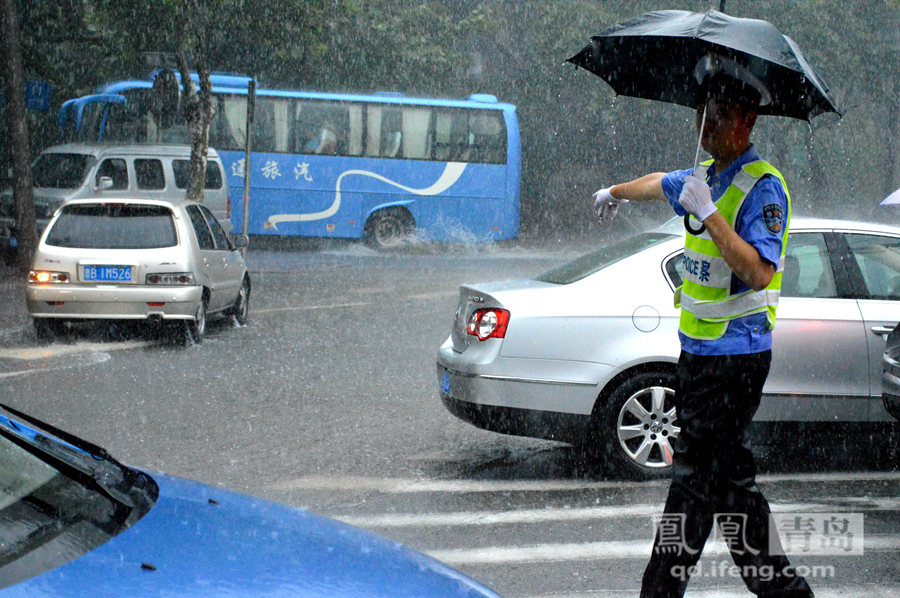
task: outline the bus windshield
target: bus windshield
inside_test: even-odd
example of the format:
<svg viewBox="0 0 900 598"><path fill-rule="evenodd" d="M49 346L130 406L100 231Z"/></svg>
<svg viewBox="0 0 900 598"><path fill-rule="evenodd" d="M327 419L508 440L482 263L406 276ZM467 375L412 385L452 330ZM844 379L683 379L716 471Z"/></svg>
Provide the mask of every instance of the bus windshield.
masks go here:
<svg viewBox="0 0 900 598"><path fill-rule="evenodd" d="M364 238L377 248L395 244L402 235L433 241L495 241L518 236L521 151L515 106L498 102L492 96L478 95L466 100L441 100L384 93L359 95L260 89L256 92L250 164L246 164L248 96L246 89L213 86L214 113L208 146L217 150L225 166L234 224L250 234ZM103 93L126 98L125 103L87 106L103 118L84 116L82 128L75 132L79 140L189 145L189 131L179 112L155 113L150 81L133 81L108 84ZM249 171L251 192L246 229L242 223L244 175Z"/></svg>

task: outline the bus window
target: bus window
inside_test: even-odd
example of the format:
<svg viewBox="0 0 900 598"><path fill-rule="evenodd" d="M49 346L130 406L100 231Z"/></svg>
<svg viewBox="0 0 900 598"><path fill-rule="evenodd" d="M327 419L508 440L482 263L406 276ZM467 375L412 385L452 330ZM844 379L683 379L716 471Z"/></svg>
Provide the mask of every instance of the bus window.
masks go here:
<svg viewBox="0 0 900 598"><path fill-rule="evenodd" d="M396 107L384 107L382 110L382 117L379 155L384 158L395 158L400 157L400 151L402 139L402 113L400 108Z"/></svg>
<svg viewBox="0 0 900 598"><path fill-rule="evenodd" d="M470 162L477 162L497 164L506 164L506 137L504 124L500 114L493 111L478 111L470 113L470 121L469 125L471 149Z"/></svg>
<svg viewBox="0 0 900 598"><path fill-rule="evenodd" d="M405 107L402 110L402 150L404 158L413 159L431 159L431 152L429 133L431 114L431 108Z"/></svg>
<svg viewBox="0 0 900 598"><path fill-rule="evenodd" d="M245 149L246 133L247 96L223 95L220 99L219 105L210 128L210 146L214 147L219 150L230 150L239 151Z"/></svg>
<svg viewBox="0 0 900 598"><path fill-rule="evenodd" d="M289 116L290 100L281 98L273 98L257 97L254 116L252 145L254 151L269 153L284 153L288 151L288 137L290 130Z"/></svg>
<svg viewBox="0 0 900 598"><path fill-rule="evenodd" d="M103 138L104 131L102 129L102 123L109 107L108 105L100 103L93 103L84 107L81 116L81 125L80 134L76 138L82 141L87 141L97 137Z"/></svg>
<svg viewBox="0 0 900 598"><path fill-rule="evenodd" d="M345 155L354 156L360 156L363 152L363 106L360 104L348 104L349 126L346 153Z"/></svg>
<svg viewBox="0 0 900 598"><path fill-rule="evenodd" d="M456 110L442 110L437 113L435 121L435 142L434 159L444 161L469 162L469 125L467 116L465 112Z"/></svg>
<svg viewBox="0 0 900 598"><path fill-rule="evenodd" d="M382 111L381 106L375 105L369 105L367 111L367 124L368 126L366 140L366 155L370 157L377 157L381 154L379 150L381 135L381 121Z"/></svg>
<svg viewBox="0 0 900 598"><path fill-rule="evenodd" d="M144 102L144 94L130 93L125 104L110 105L102 137L103 141L126 143L142 143L156 140L157 125Z"/></svg>
<svg viewBox="0 0 900 598"><path fill-rule="evenodd" d="M369 104L367 115L368 126L367 137L367 149L366 154L371 157L392 158L399 158L403 156L401 151L403 136L403 114L400 107L375 104Z"/></svg>
<svg viewBox="0 0 900 598"><path fill-rule="evenodd" d="M160 143L168 145L190 145L191 142L189 130L187 124L183 122L183 119L178 119L182 122L177 122L169 127L159 129L158 139Z"/></svg>
<svg viewBox="0 0 900 598"><path fill-rule="evenodd" d="M297 103L295 117L295 143L298 152L307 154L324 155L354 156L362 154L362 107L355 104L301 100Z"/></svg>

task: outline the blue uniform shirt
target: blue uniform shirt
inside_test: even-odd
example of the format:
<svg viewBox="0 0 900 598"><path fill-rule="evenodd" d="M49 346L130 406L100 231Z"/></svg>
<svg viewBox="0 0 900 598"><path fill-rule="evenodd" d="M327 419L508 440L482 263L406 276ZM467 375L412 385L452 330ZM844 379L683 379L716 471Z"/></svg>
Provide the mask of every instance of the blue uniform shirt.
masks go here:
<svg viewBox="0 0 900 598"><path fill-rule="evenodd" d="M764 214L780 213L783 220L788 214L786 193L780 181L776 177L764 176L748 194L735 221L735 232L758 251L762 258L777 267L781 256L784 222L767 224ZM731 320L722 338L710 341L692 339L679 332L682 350L695 355L729 355L755 353L772 349L772 338L765 312ZM734 177L744 165L761 159L752 145L746 152L720 174L715 176L711 165L707 172L712 201L718 201L730 185ZM667 173L662 180L662 188L669 202L680 217L687 213L678 201L686 176L692 173L691 169ZM732 275L732 293L739 293L750 289L737 276ZM780 206L780 211L764 211L764 207L773 204Z"/></svg>

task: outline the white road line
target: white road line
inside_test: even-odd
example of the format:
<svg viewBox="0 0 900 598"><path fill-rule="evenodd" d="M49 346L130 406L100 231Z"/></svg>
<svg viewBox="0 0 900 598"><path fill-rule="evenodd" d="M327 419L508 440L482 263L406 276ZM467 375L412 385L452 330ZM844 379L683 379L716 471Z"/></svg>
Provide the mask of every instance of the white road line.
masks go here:
<svg viewBox="0 0 900 598"><path fill-rule="evenodd" d="M110 353L103 351L93 351L89 352L73 353L69 359L57 359L50 362L42 367L11 372L0 373L0 379L29 375L79 367L91 366L100 364L111 359Z"/></svg>
<svg viewBox="0 0 900 598"><path fill-rule="evenodd" d="M366 528L493 525L537 523L551 521L593 520L621 518L658 517L663 513L663 503L622 506L611 506L580 508L554 508L500 512L483 511L427 514L400 514L335 517L343 522ZM818 503L774 503L770 505L773 512L810 513L893 511L900 510L900 498L881 498L875 499L851 497L828 497L819 499Z"/></svg>
<svg viewBox="0 0 900 598"><path fill-rule="evenodd" d="M583 508L555 508L501 512L467 512L424 514L399 514L368 516L335 517L343 522L360 527L369 528L402 527L498 525L509 524L536 523L551 521L566 521L634 517L650 517L659 516L663 509L663 503L626 506Z"/></svg>
<svg viewBox="0 0 900 598"><path fill-rule="evenodd" d="M358 302L356 303L335 304L327 305L303 306L298 306L263 309L254 309L252 314L261 314L308 310L331 309L354 307L366 306L371 304L371 302Z"/></svg>
<svg viewBox="0 0 900 598"><path fill-rule="evenodd" d="M528 480L520 481L498 480L479 481L471 480L419 480L402 478L308 476L301 478L279 482L266 486L266 490L281 491L299 490L350 491L373 491L387 493L411 493L434 492L461 493L535 491L565 491L668 486L670 480L664 479L640 482L613 481L587 482L572 480ZM847 472L842 473L810 474L806 473L762 475L756 478L761 483L797 482L801 483L828 482L900 481L900 472Z"/></svg>
<svg viewBox="0 0 900 598"><path fill-rule="evenodd" d="M458 297L459 293L458 289L448 291L444 291L427 293L411 295L408 296L409 299L416 299L421 300L436 299L452 297Z"/></svg>
<svg viewBox="0 0 900 598"><path fill-rule="evenodd" d="M635 541L614 541L589 543L547 544L519 547L513 546L472 549L457 549L426 551L430 556L452 566L514 564L542 562L610 560L625 559L648 559L652 549L652 539ZM900 548L900 535L875 535L869 534L864 537L864 551L895 551ZM720 540L715 540L704 547L703 556L728 556L727 546Z"/></svg>
<svg viewBox="0 0 900 598"><path fill-rule="evenodd" d="M635 482L586 482L563 480L541 481L483 481L465 480L423 481L411 479L396 478L344 477L311 476L277 483L265 487L270 490L376 491L390 493L448 492L453 493L535 491L628 488L635 486ZM642 487L668 485L668 479L640 483Z"/></svg>
<svg viewBox="0 0 900 598"><path fill-rule="evenodd" d="M133 341L125 342L97 343L77 343L73 345L61 344L56 344L40 347L29 347L5 349L0 349L0 359L33 360L42 360L71 354L91 352L105 352L145 347L155 344L151 342Z"/></svg>

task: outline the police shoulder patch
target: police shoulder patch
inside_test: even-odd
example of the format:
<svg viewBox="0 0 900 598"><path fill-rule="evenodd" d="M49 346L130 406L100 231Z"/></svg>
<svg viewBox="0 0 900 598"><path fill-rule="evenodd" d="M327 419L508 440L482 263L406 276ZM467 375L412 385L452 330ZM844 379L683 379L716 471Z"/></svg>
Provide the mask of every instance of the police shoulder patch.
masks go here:
<svg viewBox="0 0 900 598"><path fill-rule="evenodd" d="M784 211L782 205L775 203L764 205L762 210L766 228L773 233L781 233L783 230L783 219Z"/></svg>

